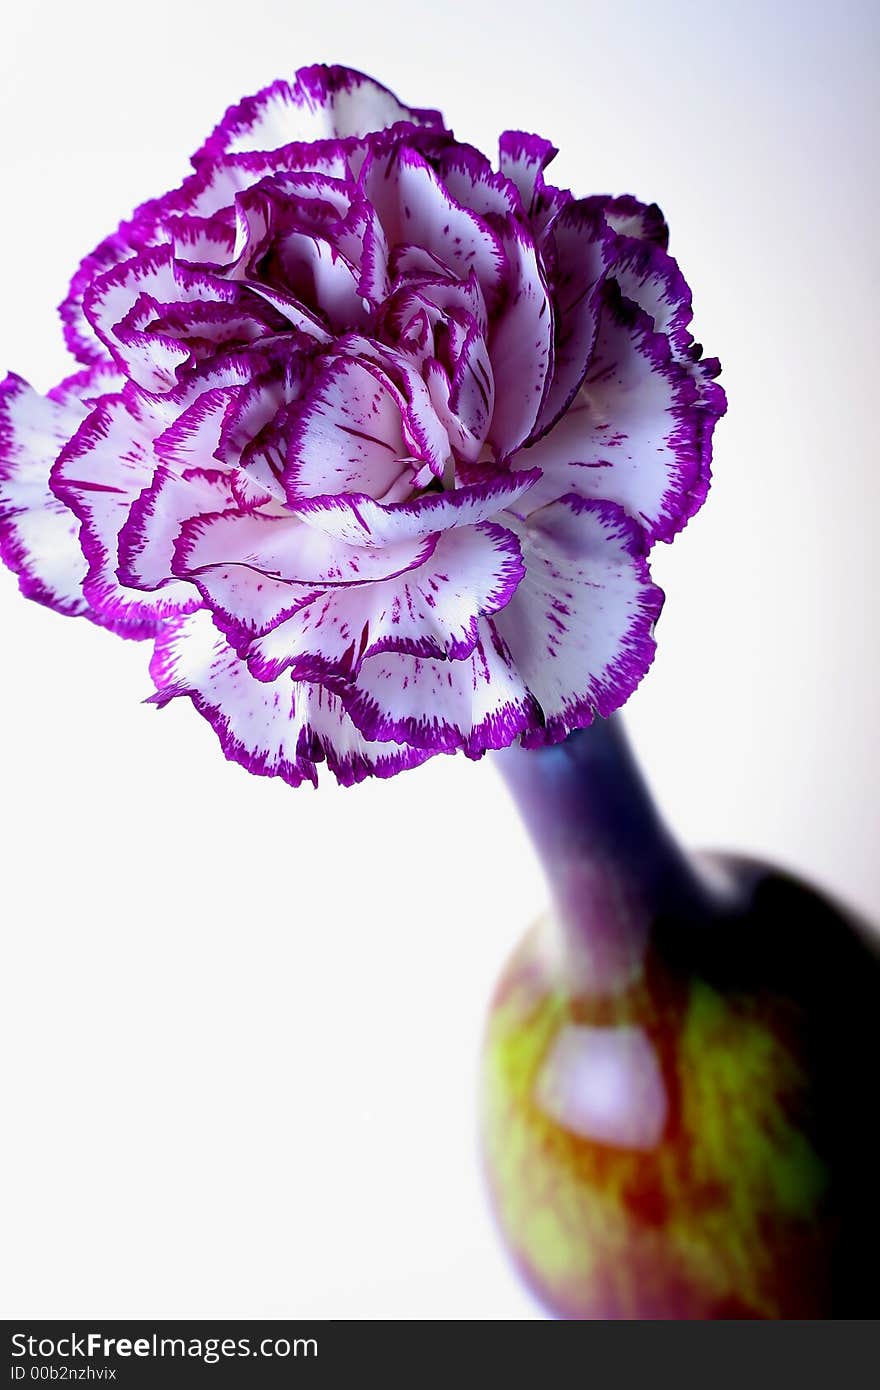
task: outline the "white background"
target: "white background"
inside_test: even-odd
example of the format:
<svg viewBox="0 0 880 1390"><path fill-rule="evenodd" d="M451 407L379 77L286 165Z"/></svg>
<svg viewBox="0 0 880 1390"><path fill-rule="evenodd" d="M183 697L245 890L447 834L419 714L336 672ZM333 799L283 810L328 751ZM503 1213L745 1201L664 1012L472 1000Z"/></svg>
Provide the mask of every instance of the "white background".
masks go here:
<svg viewBox="0 0 880 1390"><path fill-rule="evenodd" d="M145 706L147 650L23 602L7 573L0 575L2 767L2 1311L3 1316L273 1316L519 1318L538 1315L508 1269L487 1219L475 1153L474 1081L485 1004L504 957L544 901L539 869L492 766L442 758L386 784L295 792L224 764L211 732L183 701L162 713ZM6 15L0 57L0 172L2 176L0 361L45 390L68 370L53 312L76 260L138 202L179 181L187 158L228 103L309 61L342 61L372 72L412 104L440 106L460 135L490 150L504 126L534 129L561 145L554 179L583 193L630 191L665 207L676 253L694 289L699 337L723 359L731 412L717 432L716 481L705 510L654 568L668 595L654 671L630 704L629 726L664 810L687 842L751 850L797 868L880 917L877 841L877 279L877 10L871 3L666 4L452 0L433 9L393 0L335 3L31 2Z"/></svg>

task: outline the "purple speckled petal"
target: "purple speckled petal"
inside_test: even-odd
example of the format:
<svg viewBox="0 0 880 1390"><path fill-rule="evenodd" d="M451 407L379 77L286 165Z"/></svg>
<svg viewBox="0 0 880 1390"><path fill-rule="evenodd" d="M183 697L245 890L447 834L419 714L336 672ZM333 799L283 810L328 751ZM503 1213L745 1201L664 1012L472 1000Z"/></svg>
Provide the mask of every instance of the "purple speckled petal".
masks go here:
<svg viewBox="0 0 880 1390"><path fill-rule="evenodd" d="M119 535L137 498L152 479L156 461L152 451L149 416L141 409L134 394L126 390L120 395L103 397L61 450L49 476L52 493L81 521L80 542L89 567L82 590L104 624L123 635L151 636L164 618L195 608L200 600L190 584L173 583L150 595L128 589L117 577Z"/></svg>
<svg viewBox="0 0 880 1390"><path fill-rule="evenodd" d="M156 393L171 390L178 384L182 369L194 366L206 348L209 353L225 352L282 329L286 321L257 294L202 267L192 267L174 260L172 245L164 244L137 255L96 278L85 293L83 302L85 315L122 370L137 383Z"/></svg>
<svg viewBox="0 0 880 1390"><path fill-rule="evenodd" d="M195 517L228 509L235 503L229 471L187 467L178 474L163 463L132 505L118 538L119 579L128 588L153 591L175 582L172 569L175 545L180 536L183 523Z"/></svg>
<svg viewBox="0 0 880 1390"><path fill-rule="evenodd" d="M547 185L542 173L559 151L550 142L539 136L518 131L505 131L499 139L499 165L501 171L518 189L529 228L540 243L559 213L571 200L571 193Z"/></svg>
<svg viewBox="0 0 880 1390"><path fill-rule="evenodd" d="M490 341L490 355L496 392L489 440L497 456L503 459L513 454L534 431L554 376L554 312L535 242L514 222L505 228L504 244L510 269L510 292L506 306L494 327Z"/></svg>
<svg viewBox="0 0 880 1390"><path fill-rule="evenodd" d="M381 742L389 740L433 752L462 751L474 759L492 748L505 747L535 722L536 709L512 660L493 627L493 619L485 618L478 622L478 642L472 655L460 661L440 661L397 653L374 656L364 663L355 683L338 691L346 710L366 738Z"/></svg>
<svg viewBox="0 0 880 1390"><path fill-rule="evenodd" d="M528 512L570 492L617 502L644 527L649 540L670 540L702 503L708 486L712 431L725 403L704 393L694 363L678 360L666 336L655 331L649 315L621 296L614 283L605 288L595 351L585 382L571 407L548 436L518 455L514 467L540 467L543 475L524 501Z"/></svg>
<svg viewBox="0 0 880 1390"><path fill-rule="evenodd" d="M520 539L528 573L508 606L494 620L516 668L541 711L542 718L522 735L526 745L559 742L572 729L590 724L597 715L605 717L625 702L650 666L655 648L653 629L664 599L661 591L651 582L644 554L644 532L613 503L568 496L532 514L526 523L510 522Z"/></svg>
<svg viewBox="0 0 880 1390"><path fill-rule="evenodd" d="M60 310L67 346L77 359L87 364L103 360L109 352L105 341L99 337L84 311L84 296L96 279L118 265L157 246L173 243L178 235L186 238L185 226L211 222L215 236L219 236L217 222L224 217L232 233L235 226L234 209L235 199L261 180L280 171L313 172L336 178L348 177L349 167L345 148L339 141L327 141L312 145L288 146L282 151L230 156L206 161L176 189L142 204L135 213L81 262Z"/></svg>
<svg viewBox="0 0 880 1390"><path fill-rule="evenodd" d="M193 158L194 165L222 154L276 149L293 143L361 137L403 123L443 130L443 118L438 111L404 106L388 89L364 74L346 67L317 65L298 70L292 83L280 79L253 96L229 108L220 124Z"/></svg>
<svg viewBox="0 0 880 1390"><path fill-rule="evenodd" d="M519 509L519 501L541 478L538 470L524 471L518 473L496 472L484 481L452 491L427 493L412 502L383 504L365 495L331 495L299 500L295 511L314 528L322 530L329 537L353 546L382 547L396 544L403 540L422 537L458 526L474 525L499 513L505 508Z"/></svg>
<svg viewBox="0 0 880 1390"><path fill-rule="evenodd" d="M21 593L68 616L92 616L82 588L87 566L78 540L79 524L75 516L51 493L48 483L50 469L60 449L87 413L87 407L74 397L58 401L39 396L23 379L11 374L0 385L0 553L5 564L18 576Z"/></svg>
<svg viewBox="0 0 880 1390"><path fill-rule="evenodd" d="M218 441L211 456L234 470L232 485L236 498L243 507L270 501L284 502L285 493L282 475L283 463L271 449L271 441L274 437L276 417L286 418L287 408L301 398L306 379L307 363L299 353L282 353L275 363L252 363L250 378L229 403L224 414ZM161 439L156 447L161 453Z"/></svg>
<svg viewBox="0 0 880 1390"><path fill-rule="evenodd" d="M183 265L195 267L201 266L214 270L227 265L234 256L236 240L235 229L226 222L217 217L203 217L181 214L169 218L167 228L175 258Z"/></svg>
<svg viewBox="0 0 880 1390"><path fill-rule="evenodd" d="M451 450L449 435L433 407L428 387L416 364L397 350L377 345L372 358L400 394L402 431L406 442L406 452L414 460L424 460L430 473L442 479Z"/></svg>
<svg viewBox="0 0 880 1390"><path fill-rule="evenodd" d="M115 364L108 359L77 370L47 392L47 398L63 406L69 406L75 411L81 411L85 407L91 408L104 395L117 393L124 387L125 379Z"/></svg>
<svg viewBox="0 0 880 1390"><path fill-rule="evenodd" d="M592 205L601 205L606 222L614 232L624 237L648 242L664 250L668 246L669 232L662 211L656 204L645 205L630 195L595 197L585 200Z"/></svg>
<svg viewBox="0 0 880 1390"><path fill-rule="evenodd" d="M554 221L552 231L554 254L553 298L555 314L554 372L538 419L537 434L546 434L572 402L585 376L595 344L602 290L609 264L613 261L616 238L598 211L584 200L568 204Z"/></svg>
<svg viewBox="0 0 880 1390"><path fill-rule="evenodd" d="M438 143L437 149L431 151L431 163L440 176L443 184L458 205L472 210L494 227L503 226L509 218L523 218L524 211L520 193L515 182L508 178L504 172L494 172L487 157L473 147L451 139Z"/></svg>
<svg viewBox="0 0 880 1390"><path fill-rule="evenodd" d="M175 384L177 367L187 362L191 356L185 347L168 339L156 340L150 353L127 351L127 344L120 342L117 329L121 323L133 338L136 331L128 318L137 306L171 302L180 293L175 277L172 247L157 247L120 263L91 282L83 297L84 313L93 330L126 375L134 365L141 368L139 379L144 386L168 389Z"/></svg>
<svg viewBox="0 0 880 1390"><path fill-rule="evenodd" d="M235 384L201 390L190 405L185 405L166 428L159 428L153 438L153 448L157 458L178 473L192 467L204 466L216 456L228 412L235 403L242 386ZM207 386L203 379L201 386Z"/></svg>
<svg viewBox="0 0 880 1390"><path fill-rule="evenodd" d="M647 241L628 239L618 250L612 272L622 294L650 316L654 329L668 338L675 356L680 360L688 360L692 343L689 327L693 314L690 290L675 260L661 248Z"/></svg>
<svg viewBox="0 0 880 1390"><path fill-rule="evenodd" d="M543 172L558 153L558 149L549 141L539 136L520 131L507 130L499 138L499 166L502 173L515 184L527 215L532 213L536 192L543 184Z"/></svg>
<svg viewBox="0 0 880 1390"><path fill-rule="evenodd" d="M463 417L455 407L453 396L453 383L442 363L435 358L431 357L426 360L423 370L432 409L440 422L453 450L458 459L472 463L477 461L483 453L488 421L488 410L478 419ZM494 378L487 376L483 386L488 402L490 389L494 398ZM472 336L470 344L475 345L477 340Z"/></svg>
<svg viewBox="0 0 880 1390"><path fill-rule="evenodd" d="M428 561L389 580L325 591L249 647L249 669L262 680L273 680L288 668L296 679L327 681L337 677L347 681L356 676L365 660L383 652L405 652L413 655L461 660L471 655L478 641L478 617L493 614L508 603L524 573L517 540L508 529L487 522L471 527L455 528L441 535Z"/></svg>
<svg viewBox="0 0 880 1390"><path fill-rule="evenodd" d="M256 376L267 371L271 359L257 350L221 353L186 373L178 384L168 391L155 394L130 381L125 386L126 398L136 403L145 433L149 434L157 457L176 467L211 466L215 458L234 466L238 458L223 459L220 448L227 417Z"/></svg>
<svg viewBox="0 0 880 1390"><path fill-rule="evenodd" d="M434 750L417 748L394 742L373 742L365 739L348 715L338 697L319 684L296 683L294 687L297 699L307 702L309 756L315 763L325 760L329 770L342 785L351 786L370 776L385 778L420 765L433 755Z"/></svg>
<svg viewBox="0 0 880 1390"><path fill-rule="evenodd" d="M87 365L103 362L108 356L107 346L96 334L92 325L85 316L83 302L84 293L98 276L110 270L142 249L145 243L128 223L123 223L117 232L107 238L92 252L83 259L73 277L67 294L58 311L62 321L64 338L67 348L77 360Z"/></svg>
<svg viewBox="0 0 880 1390"><path fill-rule="evenodd" d="M359 490L380 499L393 488L403 474L412 472L398 396L382 373L371 364L354 359L336 358L323 364L301 406L296 408L290 427L272 448L277 455L277 470L292 506L301 498Z"/></svg>
<svg viewBox="0 0 880 1390"><path fill-rule="evenodd" d="M197 710L214 728L226 757L255 775L277 776L294 787L307 780L317 784L316 762L325 761L338 782L349 786L371 775L386 777L423 762L430 752L390 743L374 744L364 739L348 717L338 698L319 686L292 682L286 674L273 683L258 682L203 611L167 625L157 641L150 672L158 691L150 700L161 707L174 698L189 697Z"/></svg>
<svg viewBox="0 0 880 1390"><path fill-rule="evenodd" d="M476 324L468 327L456 351L455 367L450 380L450 388L444 402L445 410L441 418L449 438L467 439L481 453L495 415L496 389L493 370L486 341Z"/></svg>
<svg viewBox="0 0 880 1390"><path fill-rule="evenodd" d="M134 216L141 225L153 227L160 226L175 214L228 219L230 226L236 227L235 207L237 198L264 180L281 175L305 175L312 173L346 182L351 178L350 153L342 141L323 141L310 144L288 145L279 150L222 156L199 163L197 171L186 178L178 188L143 206Z"/></svg>
<svg viewBox="0 0 880 1390"><path fill-rule="evenodd" d="M458 203L423 156L407 146L399 146L388 155L373 154L369 157L361 174L361 185L365 194L379 213L389 246L416 246L428 252L437 262L461 279L466 279L473 270L489 304L494 303L501 293L506 265L504 251L499 237L481 216Z"/></svg>
<svg viewBox="0 0 880 1390"><path fill-rule="evenodd" d="M214 613L219 626L239 644L277 625L325 588L373 583L411 570L430 557L436 543L434 536L421 536L380 547L365 548L344 544L287 513L229 511L197 516L183 523L174 550L172 573L193 582Z"/></svg>

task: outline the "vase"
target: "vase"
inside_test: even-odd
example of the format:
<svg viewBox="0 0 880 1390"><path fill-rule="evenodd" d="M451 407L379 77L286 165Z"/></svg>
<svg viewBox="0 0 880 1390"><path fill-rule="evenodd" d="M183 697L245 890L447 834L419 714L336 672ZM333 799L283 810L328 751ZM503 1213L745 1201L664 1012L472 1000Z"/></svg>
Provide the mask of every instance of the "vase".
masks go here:
<svg viewBox="0 0 880 1390"><path fill-rule="evenodd" d="M552 1315L567 1319L874 1318L880 1303L880 1226L870 1114L877 1099L880 955L871 931L805 883L763 864L733 855L687 855L680 849L653 805L615 716L544 749L510 748L495 756L542 861L550 891L551 909L523 940L503 973L491 1006L482 1061L481 1118L483 1152L492 1203L504 1242L525 1280Z"/></svg>

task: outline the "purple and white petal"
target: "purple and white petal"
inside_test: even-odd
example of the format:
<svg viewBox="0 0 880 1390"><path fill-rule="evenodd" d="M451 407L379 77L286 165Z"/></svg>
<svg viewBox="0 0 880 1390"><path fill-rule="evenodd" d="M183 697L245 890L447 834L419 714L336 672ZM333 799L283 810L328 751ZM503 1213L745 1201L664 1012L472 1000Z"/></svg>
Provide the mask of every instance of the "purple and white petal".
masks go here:
<svg viewBox="0 0 880 1390"><path fill-rule="evenodd" d="M471 656L460 661L442 661L395 653L377 655L364 663L355 683L337 692L354 723L368 739L382 742L390 740L434 753L461 751L475 759L491 748L506 747L535 722L535 705L493 624L495 620L486 617L478 622L478 642Z"/></svg>
<svg viewBox="0 0 880 1390"><path fill-rule="evenodd" d="M688 361L693 338L688 330L693 314L690 290L675 260L662 249L648 242L629 240L618 251L612 272L623 296L648 314L655 330L668 338L675 355L679 360Z"/></svg>
<svg viewBox="0 0 880 1390"><path fill-rule="evenodd" d="M651 320L609 284L604 291L598 337L591 365L579 395L555 428L542 440L518 454L513 467L540 467L543 476L526 497L524 507L530 511L571 492L617 502L644 527L649 539L671 539L703 502L708 487L711 439L719 402L705 399L690 367L676 360L666 337L653 331Z"/></svg>
<svg viewBox="0 0 880 1390"><path fill-rule="evenodd" d="M516 473L495 472L485 481L446 492L428 492L411 502L384 504L364 495L328 496L298 500L295 510L297 515L330 537L355 547L382 547L444 531L452 527L473 525L499 515L503 509L519 510L520 501L539 480L541 472L524 470Z"/></svg>
<svg viewBox="0 0 880 1390"><path fill-rule="evenodd" d="M21 593L68 616L92 616L82 588L87 566L79 542L79 520L49 490L49 474L58 453L87 413L87 408L74 398L61 402L41 396L22 379L10 373L0 385L0 553L5 564L18 576Z"/></svg>
<svg viewBox="0 0 880 1390"><path fill-rule="evenodd" d="M499 139L499 166L501 171L518 189L529 227L540 244L557 215L572 199L569 193L546 184L542 174L559 151L550 142L538 136L518 131L505 131Z"/></svg>
<svg viewBox="0 0 880 1390"><path fill-rule="evenodd" d="M201 266L214 270L225 267L235 253L235 234L233 228L220 219L180 214L169 219L167 230L171 239L174 257L184 265Z"/></svg>
<svg viewBox="0 0 880 1390"><path fill-rule="evenodd" d="M558 742L574 728L587 726L597 716L607 716L625 702L649 668L655 651L653 629L664 599L661 591L651 582L645 558L645 539L641 528L613 503L568 496L532 514L525 523L512 519L511 528L519 535L527 574L506 608L493 620L515 667L540 710L540 720L523 733L522 742L528 746Z"/></svg>
<svg viewBox="0 0 880 1390"><path fill-rule="evenodd" d="M498 458L505 459L515 452L534 431L553 378L554 340L554 313L534 240L513 222L507 229L504 242L510 270L510 294L505 308L494 327L490 341L490 354L495 390L495 404L488 438Z"/></svg>
<svg viewBox="0 0 880 1390"><path fill-rule="evenodd" d="M398 396L382 373L365 362L337 357L323 366L294 418L288 436L277 443L277 462L292 506L301 498L358 491L380 499L411 469Z"/></svg>
<svg viewBox="0 0 880 1390"><path fill-rule="evenodd" d="M471 655L478 641L478 618L493 614L509 602L524 572L517 540L510 531L490 523L456 529L443 533L427 562L386 581L327 590L250 646L248 657L250 668L260 679L274 679L288 668L296 679L321 680L339 677L347 681L357 675L364 661L382 652L404 652L414 655L460 660Z"/></svg>
<svg viewBox="0 0 880 1390"><path fill-rule="evenodd" d="M232 507L236 500L231 487L231 475L227 471L190 467L179 473L163 463L131 507L118 538L119 578L124 586L150 592L176 582L173 573L174 550L184 523L196 516L217 512Z"/></svg>
<svg viewBox="0 0 880 1390"><path fill-rule="evenodd" d="M240 390L226 408L214 457L232 470L232 487L238 502L244 509L273 502L282 503L285 498L283 467L276 449L272 447L272 423L301 395L303 380L294 362L289 362L277 373L255 374L252 380ZM262 433L268 429L268 440Z"/></svg>
<svg viewBox="0 0 880 1390"><path fill-rule="evenodd" d="M451 451L449 436L433 407L428 387L418 370L398 351L384 348L376 354L379 363L400 392L403 401L402 426L407 454L412 458L425 460L430 474L442 479Z"/></svg>
<svg viewBox="0 0 880 1390"><path fill-rule="evenodd" d="M555 319L554 370L538 420L536 434L547 434L573 400L585 376L595 345L602 290L607 269L613 258L617 240L599 212L584 201L569 203L553 222L552 235L555 261L553 284Z"/></svg>
<svg viewBox="0 0 880 1390"><path fill-rule="evenodd" d="M601 203L606 222L618 235L651 243L664 250L668 244L669 232L661 209L655 204L645 205L630 195L620 195L615 197L595 198L587 201Z"/></svg>
<svg viewBox="0 0 880 1390"><path fill-rule="evenodd" d="M427 252L459 279L467 279L472 271L480 284L488 303L494 303L500 294L505 270L504 250L499 237L482 217L457 203L435 172L419 152L400 145L387 156L371 155L362 172L361 185L367 197L379 213L389 246L415 246Z"/></svg>
<svg viewBox="0 0 880 1390"><path fill-rule="evenodd" d="M496 389L493 370L486 342L477 324L468 327L458 352L446 405L467 438L479 442L481 450L495 415Z"/></svg>
<svg viewBox="0 0 880 1390"><path fill-rule="evenodd" d="M527 215L532 213L536 196L543 183L543 172L558 153L558 149L545 139L533 134L509 130L502 133L499 139L499 169L516 187Z"/></svg>
<svg viewBox="0 0 880 1390"><path fill-rule="evenodd" d="M169 303L174 301L178 294L172 247L166 244L129 258L95 277L90 283L84 295L84 312L90 324L106 348L111 351L118 347L114 329L132 310L141 296L147 296L156 303Z"/></svg>
<svg viewBox="0 0 880 1390"><path fill-rule="evenodd" d="M73 277L66 298L57 308L63 324L63 335L67 348L80 363L90 365L106 360L108 353L106 345L98 336L84 313L83 296L96 277L129 258L143 247L143 240L131 223L122 223L116 233L108 237L91 253L83 259Z"/></svg>
<svg viewBox="0 0 880 1390"><path fill-rule="evenodd" d="M337 697L319 686L290 680L285 674L272 684L256 680L211 622L209 615L203 611L168 624L157 641L150 671L158 691L149 699L161 707L174 698L187 697L213 728L227 758L259 776L277 776L294 787L305 781L317 782L316 762L324 760L337 781L350 786L371 775L386 777L423 762L430 753L391 742L372 743L365 739L349 718Z"/></svg>
<svg viewBox="0 0 880 1390"><path fill-rule="evenodd" d="M225 154L277 149L290 144L363 137L403 122L443 130L442 117L438 111L404 106L388 89L360 72L345 67L316 65L298 70L292 83L280 80L229 108L220 124L193 158L193 164Z"/></svg>
<svg viewBox="0 0 880 1390"><path fill-rule="evenodd" d="M503 172L494 172L489 160L475 148L450 139L445 142L438 142L439 148L432 152L432 163L437 170L446 188L458 204L477 213L496 229L505 225L510 218L522 218L524 211L520 192L516 184Z"/></svg>
<svg viewBox="0 0 880 1390"><path fill-rule="evenodd" d="M108 359L81 369L64 379L47 393L48 399L64 406L68 406L83 413L82 407L90 408L104 395L118 393L124 387L125 379L114 362Z"/></svg>
<svg viewBox="0 0 880 1390"><path fill-rule="evenodd" d="M424 369L424 375L432 408L442 427L458 460L469 463L475 463L482 457L489 421L489 411L484 409L476 419L470 412L464 415L456 408L453 396L454 387L446 368L435 358L427 358ZM491 383L492 396L494 399L494 381L487 374L486 384ZM487 370L488 354L484 360L484 370ZM472 389L471 398L478 403ZM472 387L476 388L476 380L472 380ZM487 403L489 398L484 386Z"/></svg>
<svg viewBox="0 0 880 1390"><path fill-rule="evenodd" d="M156 691L149 701L161 707L176 697L186 696L215 730L226 757L258 775L277 776L296 787L306 780L318 783L314 764L298 752L305 721L300 711L294 708L294 685L288 678L272 684L256 681L244 663L213 624L209 614L203 610L165 625L158 638L150 668Z"/></svg>
<svg viewBox="0 0 880 1390"><path fill-rule="evenodd" d="M386 778L420 765L432 756L432 751L390 741L374 742L365 739L348 715L340 699L322 685L299 682L295 684L295 700L307 701L308 754L315 763L325 759L329 770L342 786L355 785L371 775Z"/></svg>
<svg viewBox="0 0 880 1390"><path fill-rule="evenodd" d="M223 462L231 469L238 460L223 457L220 446L227 417L256 375L267 370L270 358L255 350L217 355L186 373L181 381L170 390L157 394L123 378L119 390L124 384L126 399L134 403L144 433L150 435L156 455L172 467L213 466L216 461Z"/></svg>
<svg viewBox="0 0 880 1390"><path fill-rule="evenodd" d="M161 318L163 309L174 305L178 314L185 305L196 311L198 307L230 308L241 313L241 288L200 268L191 268L174 261L173 248L168 244L144 251L96 278L83 295L84 313L97 334L126 374L148 389L160 391L174 388L179 369L193 361L193 353L185 341L184 324L173 332L147 331L154 319ZM253 313L260 300L254 299Z"/></svg>
<svg viewBox="0 0 880 1390"><path fill-rule="evenodd" d="M255 634L270 630L325 588L358 586L393 577L418 566L432 554L436 541L432 535L404 539L395 544L368 548L349 545L285 512L277 513L228 511L212 515L202 515L183 522L174 550L173 573L194 583L215 614L219 625L240 645Z"/></svg>
<svg viewBox="0 0 880 1390"><path fill-rule="evenodd" d="M316 313L333 335L341 334L366 326L368 314L360 289L360 276L334 246L322 238L299 231L291 231L277 242L272 251L272 275L276 291L271 302L278 308L282 302L289 308L299 308L302 319L305 305L312 305L312 312L305 315L312 320ZM298 320L296 316L290 320L296 325Z"/></svg>
<svg viewBox="0 0 880 1390"><path fill-rule="evenodd" d="M118 578L120 532L128 519L132 506L152 479L157 462L152 448L151 420L132 393L102 398L61 450L50 474L50 487L56 498L73 512L81 523L80 543L89 568L82 587L86 597L106 625L123 635L150 636L164 618L197 607L198 596L190 585L178 581L150 595L127 588Z"/></svg>

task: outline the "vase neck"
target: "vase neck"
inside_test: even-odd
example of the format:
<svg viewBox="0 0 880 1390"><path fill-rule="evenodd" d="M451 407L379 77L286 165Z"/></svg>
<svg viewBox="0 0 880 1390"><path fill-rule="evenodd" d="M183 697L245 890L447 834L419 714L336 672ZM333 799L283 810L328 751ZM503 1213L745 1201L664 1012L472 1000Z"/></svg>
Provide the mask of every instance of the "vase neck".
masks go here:
<svg viewBox="0 0 880 1390"><path fill-rule="evenodd" d="M660 915L688 913L704 893L690 865L656 809L627 742L619 717L613 716L572 734L560 745L531 749L513 746L496 755L496 762L512 793L537 850L550 887L554 921L565 949L566 969L603 992L626 986L640 970L653 921Z"/></svg>

